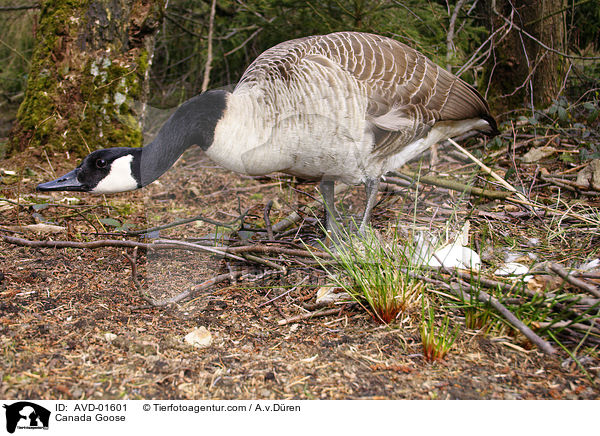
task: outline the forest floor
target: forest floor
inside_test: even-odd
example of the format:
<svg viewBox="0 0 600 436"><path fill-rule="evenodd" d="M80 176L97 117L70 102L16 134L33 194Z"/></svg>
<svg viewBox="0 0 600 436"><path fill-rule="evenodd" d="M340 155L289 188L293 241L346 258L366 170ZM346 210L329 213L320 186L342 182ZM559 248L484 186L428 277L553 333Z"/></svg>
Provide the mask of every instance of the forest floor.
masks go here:
<svg viewBox="0 0 600 436"><path fill-rule="evenodd" d="M599 398L600 363L595 342L582 342L578 349L579 365L559 346L552 357L541 352L516 331L507 328L467 329L459 310L453 310L453 321L462 326L456 341L446 358L432 363L425 361L418 326L419 308L387 326L376 323L359 305L339 304L331 315L293 320L315 302L316 291L328 281L325 273L312 262L273 254L265 260L287 267L277 274L269 265L219 258L205 253L180 250L139 251L133 260L134 250L108 246L95 249L23 247L0 240L0 398L77 399L593 399ZM274 200L269 219L274 223L319 196L313 184L296 184L290 177L247 178L216 167L198 150L189 150L161 180L138 192L99 197L78 193L35 193L34 186L74 168L77 160L30 150L24 155L1 161L0 197L11 201L0 201L0 234L30 240L92 241L102 239L125 239L148 242L149 238L121 236L117 227L144 228L202 214L220 222L232 221L247 209L246 224L252 228L264 227L263 211L269 200ZM540 217L513 203L463 195L438 186L419 185L419 189L387 187L374 211L373 225L384 235L392 228L459 229L468 218L475 247L483 259L483 270L492 271L512 254L531 266L544 260L575 267L600 256L598 230L583 230L567 217ZM554 156L527 165L499 151L494 162L495 171L515 167L520 178L546 167L550 174L571 171L578 166L560 161ZM305 213L302 224L279 238L283 247L305 249L299 238L309 241L322 236L317 224L322 212L317 208L314 216ZM233 271L245 272L237 280L220 282L186 300L161 307L151 306L140 290L156 300L178 294L215 277ZM483 177L472 177L479 169L445 150L435 172L443 176L469 174L471 183L481 185ZM189 241L215 232L215 225L196 221L161 231L159 237ZM538 189L569 203L582 200L590 208L600 208L599 196L577 194L548 183ZM205 327L212 337L209 345L198 349L186 343L183 338L198 327ZM346 209L359 215L365 196L360 188L351 188L342 200ZM56 233L40 233L30 224L53 222ZM251 244L265 233L256 233L242 244ZM572 351L579 342L564 339ZM137 264L133 281L131 263L125 254ZM229 245L240 244L237 233Z"/></svg>

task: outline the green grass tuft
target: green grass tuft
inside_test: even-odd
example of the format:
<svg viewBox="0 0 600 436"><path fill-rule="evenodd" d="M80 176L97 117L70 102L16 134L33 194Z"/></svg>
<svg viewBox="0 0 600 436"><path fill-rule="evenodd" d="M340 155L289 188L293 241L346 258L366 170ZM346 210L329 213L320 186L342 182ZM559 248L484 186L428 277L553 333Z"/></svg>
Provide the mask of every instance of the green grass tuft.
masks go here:
<svg viewBox="0 0 600 436"><path fill-rule="evenodd" d="M439 327L436 326L435 317L435 312L432 306L428 305L423 301L422 304L422 318L420 327L420 331L423 348L423 355L426 360L432 362L438 360L442 360L447 354L453 345L458 335L459 329L458 324L451 331L450 326L450 319L446 313L443 318Z"/></svg>
<svg viewBox="0 0 600 436"><path fill-rule="evenodd" d="M410 276L409 271L414 271L417 267L412 263L411 253L406 243L394 235L390 243L383 242L373 230L368 230L366 235L344 235L347 243L336 244L335 250L324 249L335 257L336 263L331 271L322 265L331 277L367 311L371 314L376 321L387 325L397 319L400 314L409 311L419 300L425 287L424 283Z"/></svg>

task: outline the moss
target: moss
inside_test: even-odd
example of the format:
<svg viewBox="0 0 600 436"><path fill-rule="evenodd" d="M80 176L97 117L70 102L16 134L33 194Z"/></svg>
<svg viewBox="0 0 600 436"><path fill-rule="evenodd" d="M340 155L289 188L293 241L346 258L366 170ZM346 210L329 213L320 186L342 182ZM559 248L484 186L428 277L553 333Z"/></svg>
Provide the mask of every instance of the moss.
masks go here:
<svg viewBox="0 0 600 436"><path fill-rule="evenodd" d="M136 107L138 102L144 101L150 56L144 44L132 45L128 50L124 50L121 37L114 37L128 32L131 17L123 16L122 21L117 21L116 14L111 14L111 4L103 0L87 1L51 0L45 3L41 14L39 31L25 98L18 112L16 128L11 138L9 152L22 151L26 146L44 147L49 151L67 151L82 156L94 149L118 146L141 146L143 139L140 117ZM103 41L99 32L90 29L87 17L94 17L94 12L109 23L114 34ZM90 41L90 32L100 39ZM102 48L95 50L89 48L94 44ZM123 11L128 10L123 3Z"/></svg>
<svg viewBox="0 0 600 436"><path fill-rule="evenodd" d="M53 64L59 64L59 60L64 59L64 53L60 53L64 40L69 37L71 29L69 25L73 12L85 5L85 1L51 0L43 3L35 48L31 63L26 95L17 115L18 125L17 130L29 133L22 136L20 141L11 141L9 151L25 146L21 140L25 139L35 144L46 141L48 136L54 129L55 123L51 121L54 116L54 103L52 93L58 86L58 77L52 72Z"/></svg>

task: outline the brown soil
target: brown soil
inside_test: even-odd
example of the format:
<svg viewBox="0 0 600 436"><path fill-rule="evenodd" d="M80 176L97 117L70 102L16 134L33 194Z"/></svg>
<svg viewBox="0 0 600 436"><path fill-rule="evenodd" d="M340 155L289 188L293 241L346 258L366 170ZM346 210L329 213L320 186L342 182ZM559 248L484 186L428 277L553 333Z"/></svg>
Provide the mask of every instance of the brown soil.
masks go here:
<svg viewBox="0 0 600 436"><path fill-rule="evenodd" d="M542 354L516 335L488 336L462 328L456 343L445 360L432 363L424 361L416 317L382 327L357 306L341 306L337 314L281 325L279 321L305 312L301 304L313 303L316 290L326 279L317 268L290 263L287 273L260 278L267 267L233 262L184 251L137 254L138 276L143 288L155 298L173 296L216 275L243 268L249 275L234 283L224 282L186 302L161 308L149 307L133 283L130 265L119 248L88 250L17 247L0 241L0 286L1 398L85 399L342 399L361 398L412 399L598 399L597 377L600 366L594 353L583 362L590 378L561 351L554 358ZM298 206L317 194L311 184L293 185L288 178L248 179L214 167L201 153L189 151L161 181L139 192L112 196L107 198L55 193L46 198L33 192L35 184L52 177L44 155L1 162L0 168L19 172L23 178L4 177L0 196L27 204L31 199L59 204L64 197L77 197L92 210L50 206L40 211L0 202L0 227L9 230L1 233L31 239L91 240L107 237L94 235L94 227L102 231L98 219L112 217L140 228L201 214L222 222L234 220L245 208L251 208L246 222L263 226L262 215L266 202L276 199L270 218L275 223ZM398 217L409 226L413 217L411 199L391 194L377 208L373 224L384 229ZM18 232L14 226L35 223L36 213L69 230L52 236ZM200 222L160 232L163 238L193 238L216 231L214 226ZM200 325L210 330L214 341L208 348L194 348L182 341L184 336ZM507 217L506 223L494 222L495 227L513 225L521 234L536 235L533 220ZM305 238L320 237L314 217L307 216L300 233ZM56 176L74 166L62 156L51 157ZM436 215L424 205L419 213L424 225L449 216ZM358 188L345 198L347 208L353 213L362 193ZM304 248L292 232L289 247ZM568 256L586 258L583 252L571 251ZM272 255L273 261L286 263L285 259ZM559 251L555 253L561 261L567 256Z"/></svg>

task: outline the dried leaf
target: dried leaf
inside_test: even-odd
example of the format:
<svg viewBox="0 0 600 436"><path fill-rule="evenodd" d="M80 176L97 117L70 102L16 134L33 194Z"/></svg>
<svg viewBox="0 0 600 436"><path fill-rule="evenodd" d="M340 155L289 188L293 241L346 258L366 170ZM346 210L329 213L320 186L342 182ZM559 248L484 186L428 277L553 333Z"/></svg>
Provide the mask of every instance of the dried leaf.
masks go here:
<svg viewBox="0 0 600 436"><path fill-rule="evenodd" d="M332 286L325 286L318 289L316 296L316 304L327 304L332 303L336 301L343 300L352 300L351 296L340 287Z"/></svg>
<svg viewBox="0 0 600 436"><path fill-rule="evenodd" d="M579 185L593 189L600 190L600 159L593 159L587 166L578 172L576 182Z"/></svg>
<svg viewBox="0 0 600 436"><path fill-rule="evenodd" d="M542 159L550 156L556 153L558 151L554 147L548 146L543 146L545 147L533 148L522 157L522 161L525 163L531 163L536 162Z"/></svg>
<svg viewBox="0 0 600 436"><path fill-rule="evenodd" d="M117 220L113 218L104 218L99 220L101 223L112 227L120 227L121 225L121 223Z"/></svg>

